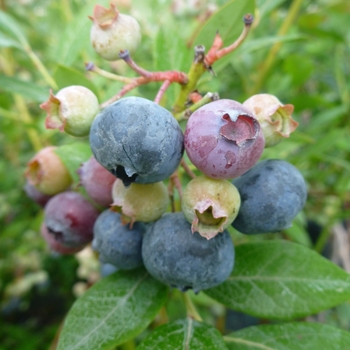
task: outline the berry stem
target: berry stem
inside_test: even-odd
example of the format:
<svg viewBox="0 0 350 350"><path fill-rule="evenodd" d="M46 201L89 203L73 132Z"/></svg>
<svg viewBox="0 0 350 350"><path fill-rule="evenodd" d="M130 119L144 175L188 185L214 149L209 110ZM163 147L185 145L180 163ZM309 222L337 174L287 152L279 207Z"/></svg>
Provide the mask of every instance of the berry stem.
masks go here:
<svg viewBox="0 0 350 350"><path fill-rule="evenodd" d="M206 56L207 61L206 63L210 66L217 60L226 55L232 52L241 45L245 39L248 35L252 24L253 22L253 16L250 14L246 14L243 19L244 23L244 27L243 30L240 35L236 40L235 42L228 46L215 52L215 56L211 57Z"/></svg>
<svg viewBox="0 0 350 350"><path fill-rule="evenodd" d="M129 80L125 86L121 90L121 91L111 98L100 105L101 108L105 108L105 107L119 99L127 93L137 87L141 85L147 84L151 82L166 82L160 89L159 93L163 94L170 84L175 82L181 84L187 84L188 78L186 74L182 72L178 71L167 71L151 72L144 69L140 67L134 62L130 56L128 51L126 50L120 53L120 57L136 72L142 76L134 78ZM90 69L88 65L89 70L95 69L93 65Z"/></svg>
<svg viewBox="0 0 350 350"><path fill-rule="evenodd" d="M211 102L219 99L219 94L215 93L208 92L208 93L195 103L180 113L179 113L174 117L179 121L181 121L185 119L188 119L192 113L204 105Z"/></svg>
<svg viewBox="0 0 350 350"><path fill-rule="evenodd" d="M124 50L126 51L122 51L119 53L119 57L123 59L128 66L141 76L145 77L146 78L151 78L153 73L142 68L137 65L133 60L130 55L128 50Z"/></svg>
<svg viewBox="0 0 350 350"><path fill-rule="evenodd" d="M171 84L171 81L169 80L165 80L159 90L154 100L154 102L158 104L160 103L161 99L168 88Z"/></svg>
<svg viewBox="0 0 350 350"><path fill-rule="evenodd" d="M186 163L184 159L182 159L180 165L181 163L181 165L184 169L185 171L190 177L192 179L196 178L196 176L194 172L190 169L187 163Z"/></svg>
<svg viewBox="0 0 350 350"><path fill-rule="evenodd" d="M177 211L174 194L174 188L176 188L179 194L180 200L181 203L182 193L182 187L181 182L178 175L178 169L176 169L176 171L170 176L168 186L168 192L170 199L171 206L171 210L173 213Z"/></svg>
<svg viewBox="0 0 350 350"><path fill-rule="evenodd" d="M108 79L109 79L122 82L127 84L132 82L133 80L134 79L130 78L114 74L104 70L98 67L94 64L91 62L87 63L85 63L86 70L89 71L99 74L99 75Z"/></svg>
<svg viewBox="0 0 350 350"><path fill-rule="evenodd" d="M129 67L133 69L138 74L147 79L147 82L156 81L164 81L168 80L171 82L176 82L180 84L185 84L188 82L188 78L186 74L182 72L178 71L167 71L151 72L144 69L138 66L132 59L127 50L121 52L119 56L127 63Z"/></svg>
<svg viewBox="0 0 350 350"><path fill-rule="evenodd" d="M197 46L194 48L195 54L194 60L188 73L188 83L182 86L180 93L176 102L173 109L173 113L177 114L185 109L185 107L189 94L195 90L198 81L201 76L206 72L207 68L204 63L204 59L205 55L204 54L205 50L204 46Z"/></svg>
<svg viewBox="0 0 350 350"><path fill-rule="evenodd" d="M102 109L106 107L112 103L116 101L135 88L141 85L143 85L149 83L149 80L143 77L140 77L132 79L132 81L126 85L115 95L108 100L101 104L100 107Z"/></svg>
<svg viewBox="0 0 350 350"><path fill-rule="evenodd" d="M184 292L183 294L182 292L183 299L186 307L187 313L187 317L189 317L199 322L202 322L203 320L199 314L197 310L188 293Z"/></svg>
<svg viewBox="0 0 350 350"><path fill-rule="evenodd" d="M42 62L29 45L25 47L24 48L24 49L27 54L46 82L52 89L56 90L58 89L58 85L48 72L46 68Z"/></svg>
<svg viewBox="0 0 350 350"><path fill-rule="evenodd" d="M181 91L172 111L176 114L182 112L185 108L188 97L189 94L194 91L201 76L207 71L213 73L211 66L219 59L235 50L245 39L250 31L251 25L253 22L253 17L250 13L243 17L244 27L240 35L235 42L228 46L229 47L222 48L223 42L218 32L215 37L212 45L207 54L205 56L205 48L201 45L195 47L195 56L188 74L188 83L183 85Z"/></svg>

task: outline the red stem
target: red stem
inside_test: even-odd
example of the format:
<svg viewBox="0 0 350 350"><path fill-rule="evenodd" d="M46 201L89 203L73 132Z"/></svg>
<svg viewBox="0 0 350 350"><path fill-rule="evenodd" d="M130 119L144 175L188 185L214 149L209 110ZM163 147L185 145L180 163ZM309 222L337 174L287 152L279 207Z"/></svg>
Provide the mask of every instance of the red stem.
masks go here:
<svg viewBox="0 0 350 350"><path fill-rule="evenodd" d="M169 80L165 80L159 90L154 100L154 102L158 104L160 103L161 99L168 88L171 84L171 81Z"/></svg>

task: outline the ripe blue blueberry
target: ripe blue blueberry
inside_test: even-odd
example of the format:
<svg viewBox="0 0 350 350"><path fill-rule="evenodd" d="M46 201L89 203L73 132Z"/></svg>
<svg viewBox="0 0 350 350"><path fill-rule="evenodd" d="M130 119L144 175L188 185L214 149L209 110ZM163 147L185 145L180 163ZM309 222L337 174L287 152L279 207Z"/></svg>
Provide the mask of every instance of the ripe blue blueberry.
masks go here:
<svg viewBox="0 0 350 350"><path fill-rule="evenodd" d="M90 137L90 143L93 154L99 163L123 181L124 185L127 186L134 182L139 183L153 183L162 181L171 175L179 165L184 151L182 131L177 121L168 110L149 100L139 97L128 97L120 100L107 107L95 118L91 128Z"/></svg>
<svg viewBox="0 0 350 350"><path fill-rule="evenodd" d="M295 217L303 207L305 203L307 195L306 185L303 177L297 168L285 161L276 159L268 159L260 162L242 176L233 180L233 184L237 187L241 197L241 206L238 215L232 224L234 228L243 233L250 234L277 232L289 227Z"/></svg>
<svg viewBox="0 0 350 350"><path fill-rule="evenodd" d="M143 235L145 229L144 225L138 222L134 223L132 229L131 229L129 225L123 225L122 223L120 214L107 209L100 214L95 223L93 228L94 236L92 243L92 248L99 253L99 258L102 263L108 263L113 265L119 269L126 270L130 270L142 265L141 247L142 243Z"/></svg>
<svg viewBox="0 0 350 350"><path fill-rule="evenodd" d="M145 267L152 276L164 283L184 291L192 288L197 293L201 290L207 289L215 286L223 282L230 274L233 268L234 262L234 249L232 241L227 231L225 231L208 240L197 232L191 233L191 225L187 220L182 212L175 213L166 213L160 219L155 222L147 229L142 246L142 255Z"/></svg>

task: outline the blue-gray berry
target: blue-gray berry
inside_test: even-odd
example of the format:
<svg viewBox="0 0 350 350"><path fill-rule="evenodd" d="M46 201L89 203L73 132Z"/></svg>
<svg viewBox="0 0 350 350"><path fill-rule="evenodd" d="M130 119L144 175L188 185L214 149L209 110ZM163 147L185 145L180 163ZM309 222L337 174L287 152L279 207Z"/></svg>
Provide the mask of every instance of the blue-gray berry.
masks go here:
<svg viewBox="0 0 350 350"><path fill-rule="evenodd" d="M123 181L126 187L133 182L140 183L152 183L159 182L169 177L176 169L180 163L184 151L183 140L183 134L179 124L168 110L149 100L139 97L126 97L105 108L95 119L91 127L90 138L91 149L98 162Z"/></svg>
<svg viewBox="0 0 350 350"><path fill-rule="evenodd" d="M129 224L123 226L120 214L108 209L100 214L95 223L93 229L94 237L92 243L92 248L99 253L99 258L102 263L108 263L113 265L119 269L126 270L130 270L142 265L142 260L141 251L143 235L145 228L143 224L136 222L131 229Z"/></svg>
<svg viewBox="0 0 350 350"><path fill-rule="evenodd" d="M152 276L164 283L184 291L192 288L197 293L201 290L207 289L215 286L223 282L230 274L233 268L234 262L234 249L232 241L227 231L220 233L209 240L203 237L197 232L191 233L191 225L187 220L182 212L176 213L166 213L149 227L145 234L142 246L142 255L145 267Z"/></svg>
<svg viewBox="0 0 350 350"><path fill-rule="evenodd" d="M241 197L241 206L238 215L232 224L234 228L243 233L250 234L267 233L280 231L291 226L292 221L301 210L306 202L307 192L305 181L298 169L291 164L285 161L277 159L270 159L259 162L251 169L240 177L233 180L233 184L237 187Z"/></svg>

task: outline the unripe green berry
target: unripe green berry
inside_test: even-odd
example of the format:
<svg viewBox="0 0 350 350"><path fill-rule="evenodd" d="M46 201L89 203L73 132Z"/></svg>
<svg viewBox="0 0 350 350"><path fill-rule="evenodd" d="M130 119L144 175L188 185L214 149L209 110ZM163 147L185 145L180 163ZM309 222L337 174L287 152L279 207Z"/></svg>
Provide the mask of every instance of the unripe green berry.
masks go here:
<svg viewBox="0 0 350 350"><path fill-rule="evenodd" d="M67 169L55 152L56 147L51 146L41 149L28 163L25 171L25 175L30 184L34 186L42 193L48 195L54 195L67 189L71 185L72 179Z"/></svg>
<svg viewBox="0 0 350 350"><path fill-rule="evenodd" d="M270 94L258 94L252 96L243 103L243 105L252 111L255 117L259 121L265 140L265 147L270 147L277 144L290 135L296 128L298 124L291 116L294 109L294 105L288 104L284 105L274 96Z"/></svg>
<svg viewBox="0 0 350 350"><path fill-rule="evenodd" d="M97 4L94 9L94 15L90 18L93 22L90 34L90 41L96 53L106 60L111 61L119 59L119 52L128 50L131 53L135 52L141 41L141 29L136 19L128 15L119 13L119 12L112 3L109 10Z"/></svg>
<svg viewBox="0 0 350 350"><path fill-rule="evenodd" d="M130 222L132 225L135 221L148 222L155 221L165 213L169 204L169 197L167 188L163 182L159 182L151 184L141 184L133 183L129 186L125 187L122 180L117 179L114 184L112 189L113 203L110 209L121 213L123 222L126 223Z"/></svg>
<svg viewBox="0 0 350 350"><path fill-rule="evenodd" d="M193 232L199 232L200 235L208 239L212 238L229 226L234 220L238 214L241 202L239 193L235 186L227 180L216 180L203 175L197 177L189 182L184 190L181 203L183 212L187 220L192 224L191 228Z"/></svg>
<svg viewBox="0 0 350 350"><path fill-rule="evenodd" d="M45 123L46 128L51 129L59 129L60 131L64 131L73 136L83 137L88 135L89 133L92 122L99 110L99 106L98 99L92 91L83 86L74 85L62 89L54 96L50 90L50 98L45 102L39 106L47 112Z"/></svg>

